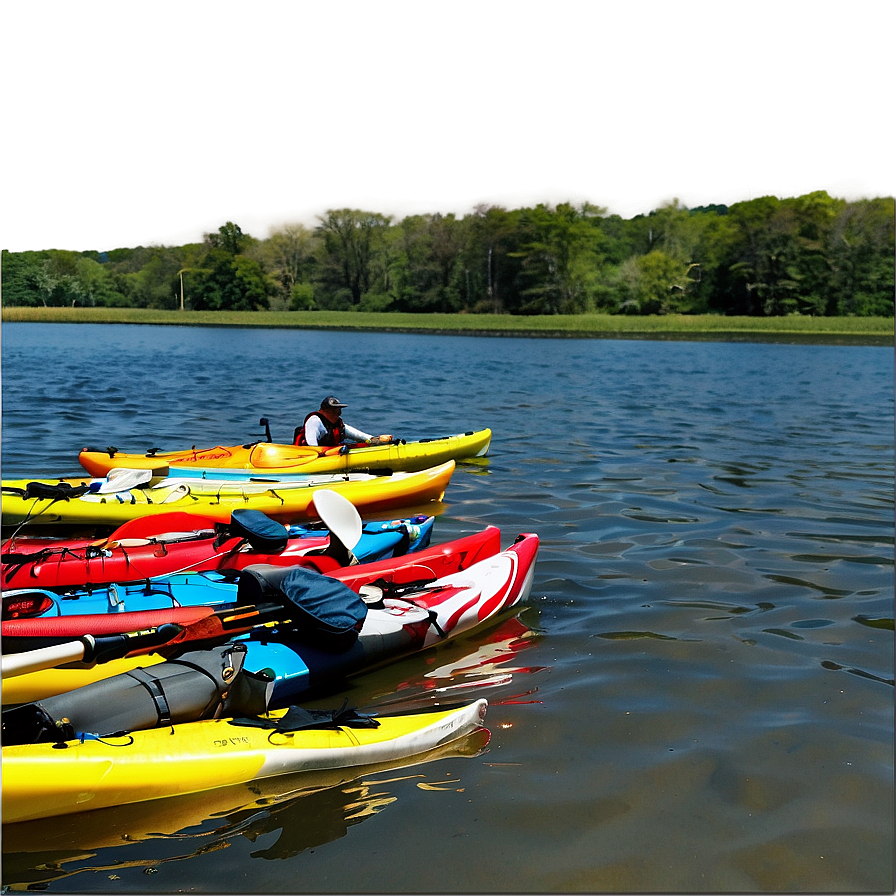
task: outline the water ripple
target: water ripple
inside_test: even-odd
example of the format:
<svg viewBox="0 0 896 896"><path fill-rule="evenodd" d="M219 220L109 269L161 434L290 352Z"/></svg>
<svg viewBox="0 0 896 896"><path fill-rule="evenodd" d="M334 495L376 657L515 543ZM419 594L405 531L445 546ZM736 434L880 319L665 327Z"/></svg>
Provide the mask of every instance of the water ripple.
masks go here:
<svg viewBox="0 0 896 896"><path fill-rule="evenodd" d="M290 440L294 425L328 393L349 403L349 423L415 438L491 425L494 435L489 459L459 467L438 512L435 538L447 540L493 522L509 542L517 532L537 531L543 539L532 594L522 619L531 635L498 648L487 636L382 668L332 696L386 703L408 695L488 693L491 740L483 759L439 766L430 791L398 783L378 824L343 824L346 805L375 812L377 790L353 798L337 789L329 803L300 800L284 830L298 832L338 822L339 833L324 849L260 850L248 839L261 829L234 817L213 820L223 845L214 863L188 857L178 864L176 885L224 892L251 873L275 887L299 879L308 891L361 891L374 878L385 892L408 892L431 879L431 856L467 871L463 886L477 892L886 890L892 884L894 433L893 352L859 347L476 338L325 332L17 324L3 327L3 476L62 475L77 470L77 450L87 444L117 445L125 450L229 444L260 437L259 416L269 417L275 440ZM125 845L84 843L96 868L115 868L117 892L144 892L146 879L136 862L163 858L168 838ZM40 851L39 838L14 881L4 854L4 882L41 886L57 856ZM296 358L340 358L340 363L299 370ZM404 845L400 864L382 846L382 833ZM84 872L83 890L109 885L101 872ZM440 792L437 782L460 777L466 793ZM490 862L469 864L471 836ZM436 811L439 825L419 825Z"/></svg>

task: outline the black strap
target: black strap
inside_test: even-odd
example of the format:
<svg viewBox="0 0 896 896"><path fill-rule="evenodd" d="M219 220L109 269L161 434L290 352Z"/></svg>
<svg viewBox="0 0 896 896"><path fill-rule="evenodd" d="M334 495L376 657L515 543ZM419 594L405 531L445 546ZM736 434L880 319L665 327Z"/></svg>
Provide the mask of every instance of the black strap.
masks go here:
<svg viewBox="0 0 896 896"><path fill-rule="evenodd" d="M172 725L172 719L167 699L163 689L158 678L141 667L126 672L146 688L152 698L156 708L159 727Z"/></svg>
<svg viewBox="0 0 896 896"><path fill-rule="evenodd" d="M309 709L292 705L283 716L278 718L264 718L258 717L234 718L228 722L233 725L271 729L279 733L286 733L309 729L332 729L341 727L358 728L379 728L379 722L370 715L360 713L355 709L347 707L347 700L341 708L327 710Z"/></svg>
<svg viewBox="0 0 896 896"><path fill-rule="evenodd" d="M438 615L435 611L430 609L428 611L430 624L437 632L442 639L446 638L447 634L440 626L437 621Z"/></svg>
<svg viewBox="0 0 896 896"><path fill-rule="evenodd" d="M72 487L67 483L54 484L32 481L27 483L23 496L26 499L36 498L43 499L48 499L53 501L78 497L88 492L91 488L87 483Z"/></svg>

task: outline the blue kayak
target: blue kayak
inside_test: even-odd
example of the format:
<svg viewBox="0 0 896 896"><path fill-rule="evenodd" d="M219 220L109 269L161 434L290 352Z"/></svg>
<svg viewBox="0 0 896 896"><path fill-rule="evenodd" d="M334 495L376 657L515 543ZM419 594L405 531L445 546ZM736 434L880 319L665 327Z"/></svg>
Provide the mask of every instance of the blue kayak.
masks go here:
<svg viewBox="0 0 896 896"><path fill-rule="evenodd" d="M293 525L285 527L254 511L235 511L231 525L226 527L195 515L175 512L124 523L103 540L88 538L77 539L28 535L14 536L3 544L0 571L0 584L4 592L20 588L81 589L114 583L139 581L188 571L237 570L257 562L280 565L307 564L326 572L348 562L335 556L325 569L322 554L330 547L329 531L321 525ZM435 518L420 515L404 519L362 523L360 539L352 551L358 562L367 563L418 551L429 545ZM250 517L253 525L247 529L245 523Z"/></svg>
<svg viewBox="0 0 896 896"><path fill-rule="evenodd" d="M171 581L97 589L97 594L77 596L78 613L103 612L115 598L127 609L166 607L189 602L238 608L259 606L280 586L284 621L260 626L230 641L242 651L242 668L266 681L265 705L269 708L288 706L305 692L384 661L432 646L487 622L527 598L531 590L539 543L537 534L520 535L512 546L429 582L417 580L392 588L384 580L382 570L373 566L365 581L363 565L350 568L353 591L335 577L317 575L304 568L285 569L261 565L245 569L236 581L219 573L169 577ZM323 602L316 596L306 604L308 617L314 616L315 628L303 627L301 603L288 588L293 580L307 593L319 586L330 591ZM144 679L168 664L143 656L132 656L127 661ZM52 676L52 694L66 694L66 668L33 674ZM26 685L30 674L4 680L4 700L8 685ZM60 612L70 608L72 603L61 598L57 605ZM421 572L408 557L406 568ZM85 686L94 689L110 678ZM82 681L73 673L74 688ZM130 677L125 684L132 689L135 681ZM113 678L130 675L126 670Z"/></svg>

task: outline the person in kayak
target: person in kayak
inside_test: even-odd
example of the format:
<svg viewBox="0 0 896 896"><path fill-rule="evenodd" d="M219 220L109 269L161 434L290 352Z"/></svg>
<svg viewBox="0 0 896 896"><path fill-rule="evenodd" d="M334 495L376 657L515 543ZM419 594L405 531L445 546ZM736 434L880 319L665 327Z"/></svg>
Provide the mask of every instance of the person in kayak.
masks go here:
<svg viewBox="0 0 896 896"><path fill-rule="evenodd" d="M387 444L393 440L392 434L385 434L375 437L345 423L341 416L342 409L348 406L333 396L327 396L321 403L319 410L308 413L301 427L296 427L294 445L305 445L331 447L339 445L348 440L370 444Z"/></svg>

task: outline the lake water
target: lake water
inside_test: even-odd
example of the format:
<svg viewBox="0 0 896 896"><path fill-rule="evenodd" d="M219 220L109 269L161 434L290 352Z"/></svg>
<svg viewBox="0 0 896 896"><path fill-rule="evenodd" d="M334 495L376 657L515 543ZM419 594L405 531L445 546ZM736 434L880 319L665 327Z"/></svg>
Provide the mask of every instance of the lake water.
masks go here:
<svg viewBox="0 0 896 896"><path fill-rule="evenodd" d="M290 441L293 427L329 393L348 403L345 419L363 429L417 439L489 426L495 431L490 458L459 466L439 510L434 540L447 540L495 523L507 544L521 531L539 532L542 546L528 607L502 626L354 679L347 692L355 706L397 705L426 696L486 695L490 736L425 765L373 771L354 780L309 779L11 827L3 832L3 883L10 888L103 893L600 892L892 892L894 867L894 355L891 348L849 346L474 337L269 330L16 323L2 330L2 476L77 474L80 447L112 445L131 451L240 443L260 435L259 417L269 417L275 440ZM340 705L341 692L311 705Z"/></svg>

